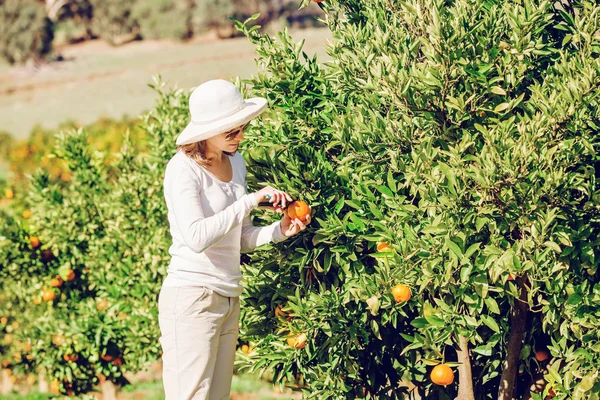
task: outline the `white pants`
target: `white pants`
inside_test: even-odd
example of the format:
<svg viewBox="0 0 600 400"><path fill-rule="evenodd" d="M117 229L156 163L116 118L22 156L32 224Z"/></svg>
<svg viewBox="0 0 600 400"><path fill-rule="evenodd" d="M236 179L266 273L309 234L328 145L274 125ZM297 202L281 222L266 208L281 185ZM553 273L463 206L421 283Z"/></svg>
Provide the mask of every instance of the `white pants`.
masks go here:
<svg viewBox="0 0 600 400"><path fill-rule="evenodd" d="M222 296L207 288L201 287L162 287L159 297L159 324L161 332L160 342L163 350L163 383L167 400L220 400L229 398L232 378L235 353L239 329L240 306L238 297L231 298Z"/></svg>

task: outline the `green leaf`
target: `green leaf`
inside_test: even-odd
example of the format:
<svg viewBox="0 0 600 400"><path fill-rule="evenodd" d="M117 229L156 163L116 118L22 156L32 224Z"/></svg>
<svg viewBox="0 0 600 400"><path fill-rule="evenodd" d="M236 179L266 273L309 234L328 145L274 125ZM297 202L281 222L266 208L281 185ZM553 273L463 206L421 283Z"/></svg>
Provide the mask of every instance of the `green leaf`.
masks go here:
<svg viewBox="0 0 600 400"><path fill-rule="evenodd" d="M494 331L494 332L499 333L500 331L500 329L496 321L491 317L487 315L482 315L481 318L484 324Z"/></svg>
<svg viewBox="0 0 600 400"><path fill-rule="evenodd" d="M494 112L499 113L506 110L510 107L510 104L505 102L498 105L494 108Z"/></svg>
<svg viewBox="0 0 600 400"><path fill-rule="evenodd" d="M498 86L494 86L493 88L492 86L491 92L495 94L502 95L506 95L506 91L500 87Z"/></svg>
<svg viewBox="0 0 600 400"><path fill-rule="evenodd" d="M461 250L459 246L448 238L446 238L445 241L446 246L460 259L461 259L463 255Z"/></svg>
<svg viewBox="0 0 600 400"><path fill-rule="evenodd" d="M411 321L411 325L418 329L423 328L430 325L427 319L423 318L416 318Z"/></svg>

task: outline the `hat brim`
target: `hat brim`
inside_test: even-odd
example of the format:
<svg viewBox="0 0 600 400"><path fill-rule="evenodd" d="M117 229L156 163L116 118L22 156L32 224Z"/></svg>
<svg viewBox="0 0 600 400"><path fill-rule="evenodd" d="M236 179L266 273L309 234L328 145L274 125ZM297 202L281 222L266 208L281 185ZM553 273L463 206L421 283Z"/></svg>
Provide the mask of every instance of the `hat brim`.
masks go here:
<svg viewBox="0 0 600 400"><path fill-rule="evenodd" d="M241 110L229 116L214 122L200 125L190 122L177 138L176 145L183 145L198 142L228 131L239 126L243 125L262 113L267 108L267 100L263 98L251 98L244 101L245 105Z"/></svg>

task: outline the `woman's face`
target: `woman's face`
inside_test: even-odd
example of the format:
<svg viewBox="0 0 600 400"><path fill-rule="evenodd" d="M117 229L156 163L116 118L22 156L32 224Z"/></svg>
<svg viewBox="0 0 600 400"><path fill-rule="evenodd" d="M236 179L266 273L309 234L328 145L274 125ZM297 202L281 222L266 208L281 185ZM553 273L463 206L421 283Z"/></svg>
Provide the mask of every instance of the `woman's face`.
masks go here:
<svg viewBox="0 0 600 400"><path fill-rule="evenodd" d="M249 124L245 124L229 131L212 137L206 140L209 151L218 152L225 152L234 153L239 148L239 143L243 140L244 136L244 131Z"/></svg>

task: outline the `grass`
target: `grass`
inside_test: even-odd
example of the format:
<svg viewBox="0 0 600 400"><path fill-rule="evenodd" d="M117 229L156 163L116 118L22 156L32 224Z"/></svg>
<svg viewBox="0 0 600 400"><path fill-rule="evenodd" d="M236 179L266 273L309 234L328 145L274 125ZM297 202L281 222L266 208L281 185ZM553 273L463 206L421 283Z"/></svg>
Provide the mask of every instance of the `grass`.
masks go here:
<svg viewBox="0 0 600 400"><path fill-rule="evenodd" d="M160 73L169 84L184 88L190 88L208 79L237 77L248 78L257 73L255 61L256 55L254 46L244 37L226 40L202 42L144 41L131 43L115 49L99 41L89 42L65 48L62 52L67 61L50 65L29 76L24 69L12 69L5 66L0 67L0 129L11 133L16 138L26 138L34 125L40 125L46 128L54 128L60 123L70 119L87 125L102 117L120 118L126 115L135 116L151 108L155 99L155 94L147 85L155 74ZM325 46L331 35L328 29L314 28L289 32L296 41L306 39L304 51L310 55L317 53L322 60L326 60Z"/></svg>
<svg viewBox="0 0 600 400"><path fill-rule="evenodd" d="M231 390L232 394L231 399L248 400L296 400L302 398L298 393L294 394L291 390L285 390L282 392L269 383L253 375L234 375ZM125 387L117 393L118 400L135 400L139 399L150 400L164 400L164 393L161 381L154 381L150 382L145 382ZM2 400L46 400L52 398L50 394L44 394L35 392L26 395L22 395L14 393L3 395Z"/></svg>

